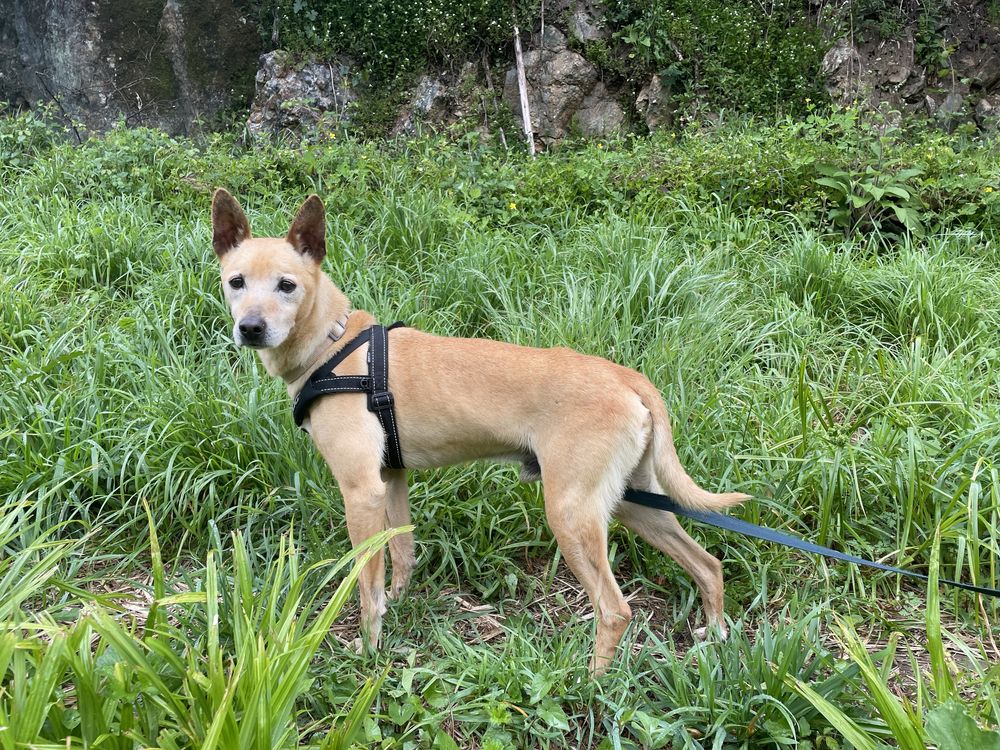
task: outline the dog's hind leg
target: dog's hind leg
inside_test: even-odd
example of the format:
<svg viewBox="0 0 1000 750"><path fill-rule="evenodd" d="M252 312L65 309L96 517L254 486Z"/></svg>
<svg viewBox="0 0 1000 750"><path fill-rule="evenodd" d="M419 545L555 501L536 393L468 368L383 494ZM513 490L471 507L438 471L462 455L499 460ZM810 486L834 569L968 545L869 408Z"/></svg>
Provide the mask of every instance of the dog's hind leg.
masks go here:
<svg viewBox="0 0 1000 750"><path fill-rule="evenodd" d="M632 613L612 573L607 551L607 528L614 508L620 501L628 474L638 462L648 438L648 430L643 429L641 414L637 413L634 421L627 421L612 432L585 431L587 424L581 424L579 429L564 428L572 441L567 444L562 436L541 448L539 454L547 519L566 563L587 592L595 613L596 636L590 668L594 677L604 673L612 661L618 645L632 617Z"/></svg>
<svg viewBox="0 0 1000 750"><path fill-rule="evenodd" d="M723 637L728 634L723 616L723 593L724 585L721 562L703 548L686 533L672 513L634 504L626 501L619 504L615 510L615 517L651 545L675 560L694 580L701 594L707 626L716 628ZM633 475L630 484L634 488L656 493L663 493L644 460ZM700 628L695 631L696 637L703 638L707 635L707 628Z"/></svg>
<svg viewBox="0 0 1000 750"><path fill-rule="evenodd" d="M414 537L412 532L405 532L394 537L388 542L392 569L389 599L397 599L403 595L409 583L415 563L414 546ZM405 469L386 469L382 471L387 483L386 519L389 528L396 528L410 525L411 521L408 499L408 489Z"/></svg>
<svg viewBox="0 0 1000 750"><path fill-rule="evenodd" d="M555 536L564 560L586 591L595 612L596 638L590 669L594 677L604 673L613 659L616 648L632 617L631 609L625 600L611 570L607 549L607 525L600 508L605 499L578 492L554 490L545 487L545 506L549 524Z"/></svg>
<svg viewBox="0 0 1000 750"><path fill-rule="evenodd" d="M606 671L633 615L612 573L607 551L607 528L615 509L619 505L629 477L641 462L651 438L650 414L637 397L620 394L616 397L603 395L593 403L594 408L576 411L576 420L561 420L557 431L537 437L533 445L541 470L547 518L566 563L586 590L595 612L596 635L590 673L596 677Z"/></svg>

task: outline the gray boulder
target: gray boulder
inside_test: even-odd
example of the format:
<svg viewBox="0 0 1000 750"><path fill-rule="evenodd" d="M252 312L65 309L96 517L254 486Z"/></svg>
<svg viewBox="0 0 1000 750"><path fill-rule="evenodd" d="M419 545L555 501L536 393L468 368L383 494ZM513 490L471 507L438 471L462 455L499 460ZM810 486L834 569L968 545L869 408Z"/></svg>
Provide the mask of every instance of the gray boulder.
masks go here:
<svg viewBox="0 0 1000 750"><path fill-rule="evenodd" d="M862 77L863 71L861 55L858 50L846 37L837 41L833 47L826 53L822 62L822 72L826 79L826 85L829 95L836 101L843 104L853 103L859 96L862 90Z"/></svg>
<svg viewBox="0 0 1000 750"><path fill-rule="evenodd" d="M350 63L345 60L296 64L290 54L281 49L261 55L261 65L256 77L256 93L247 121L247 129L256 136L267 136L287 132L300 133L316 126L323 120L332 120L333 124L349 122L349 105L357 98L350 85L351 73Z"/></svg>
<svg viewBox="0 0 1000 750"><path fill-rule="evenodd" d="M565 25L570 36L578 42L585 43L606 39L610 36L603 20L606 14L606 9L602 0L555 0L547 3L546 8L546 25L553 22L560 25Z"/></svg>
<svg viewBox="0 0 1000 750"><path fill-rule="evenodd" d="M1000 81L1000 56L993 50L988 48L979 55L978 59L974 58L969 66L972 70L970 77L975 85L979 88L988 91L995 89Z"/></svg>
<svg viewBox="0 0 1000 750"><path fill-rule="evenodd" d="M584 136L603 137L620 134L625 124L625 113L614 97L610 95L603 82L598 82L581 104L580 108L574 114L571 121L572 125Z"/></svg>
<svg viewBox="0 0 1000 750"><path fill-rule="evenodd" d="M974 112L977 123L981 128L994 130L997 126L1000 115L1000 96L993 95L984 97L977 102Z"/></svg>
<svg viewBox="0 0 1000 750"><path fill-rule="evenodd" d="M648 128L651 132L661 127L668 127L672 125L673 119L673 111L670 100L669 91L663 86L659 75L653 75L649 83L640 90L635 103L636 110L643 118Z"/></svg>
<svg viewBox="0 0 1000 750"><path fill-rule="evenodd" d="M460 120L479 107L480 101L473 96L477 83L477 71L474 63L466 62L457 74L441 71L431 75L426 74L420 77L410 93L408 101L403 107L391 131L392 135L404 134L413 135L421 124L434 128L444 127Z"/></svg>
<svg viewBox="0 0 1000 750"><path fill-rule="evenodd" d="M581 55L567 48L565 35L553 26L546 25L544 37L533 39L535 48L523 53L531 124L536 135L546 143L566 137L574 127L587 134L596 136L609 135L618 130L624 121L624 112L601 82L599 70ZM516 69L512 68L506 74L503 97L517 117L521 118L521 108Z"/></svg>

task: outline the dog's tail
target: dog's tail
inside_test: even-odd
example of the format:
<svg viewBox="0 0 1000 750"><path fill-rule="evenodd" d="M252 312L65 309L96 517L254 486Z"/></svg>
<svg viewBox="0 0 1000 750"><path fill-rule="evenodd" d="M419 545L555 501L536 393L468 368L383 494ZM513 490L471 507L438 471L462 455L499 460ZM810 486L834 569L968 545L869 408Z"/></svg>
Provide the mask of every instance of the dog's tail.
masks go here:
<svg viewBox="0 0 1000 750"><path fill-rule="evenodd" d="M637 388L640 397L652 417L653 431L651 447L654 471L659 482L665 493L682 505L690 509L708 511L718 511L739 503L749 498L746 494L736 492L724 493L713 493L699 487L687 473L679 461L673 442L669 415L661 395L647 379L641 376L642 388Z"/></svg>

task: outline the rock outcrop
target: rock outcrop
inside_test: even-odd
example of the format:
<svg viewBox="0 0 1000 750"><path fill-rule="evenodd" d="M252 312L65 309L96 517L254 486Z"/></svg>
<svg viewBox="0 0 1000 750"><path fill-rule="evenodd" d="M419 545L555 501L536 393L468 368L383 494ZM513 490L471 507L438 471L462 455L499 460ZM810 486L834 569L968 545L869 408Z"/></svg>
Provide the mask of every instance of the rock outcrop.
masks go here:
<svg viewBox="0 0 1000 750"><path fill-rule="evenodd" d="M975 118L981 126L992 126L1000 103L1000 30L986 16L986 7L975 3L955 3L946 22L942 21L934 44L919 40L919 28L915 22L906 26L891 40L871 39L855 43L847 38L837 39L822 61L828 92L837 103L855 105L865 109L934 116L947 124L965 118Z"/></svg>
<svg viewBox="0 0 1000 750"><path fill-rule="evenodd" d="M568 33L571 38L580 43L585 43L608 39L610 34L603 21L605 14L605 8L599 0L557 0L551 8L550 13L557 18L564 18Z"/></svg>
<svg viewBox="0 0 1000 750"><path fill-rule="evenodd" d="M575 131L582 135L605 136L618 132L624 124L625 114L615 97L608 92L601 80L600 71L580 54L567 48L566 36L553 25L546 25L544 33L533 38L531 47L523 55L530 117L535 135L546 143L566 137ZM521 108L516 69L512 67L506 74L503 98L517 117L521 118Z"/></svg>
<svg viewBox="0 0 1000 750"><path fill-rule="evenodd" d="M186 135L251 106L246 126L254 134L267 135L349 125L358 93L355 68L344 58L301 60L279 50L266 53L253 16L262 6L255 0L0 0L0 99L20 108L46 102L81 132L106 130L121 119L128 125L148 125ZM857 35L833 40L822 64L829 92L834 101L884 113L887 124L913 113L932 116L948 127L971 119L982 127L994 127L1000 119L1000 32L994 7L983 0L954 0L941 6L934 24L908 6L894 39L881 40L871 31L858 30ZM651 76L644 85L601 71L592 61L629 52L606 25L602 0L549 0L537 33L523 37L530 118L538 142L547 145L574 134L604 138L633 126L650 131L673 125L675 94L667 77ZM414 133L421 123L437 128L458 122L487 130L507 120L487 70L477 60L424 72L386 127L393 135ZM502 99L519 120L521 107L515 68L510 67L503 82Z"/></svg>
<svg viewBox="0 0 1000 750"><path fill-rule="evenodd" d="M617 133L624 129L625 115L616 91L609 90L596 67L580 54L568 48L566 36L552 24L547 24L544 33L534 35L524 56L531 114L536 136L546 144L573 134L601 137ZM282 133L303 133L316 128L350 126L352 117L352 104L358 99L350 60L298 60L281 50L262 54L256 78L256 92L247 122L248 131L256 135L274 135ZM390 134L413 134L421 123L437 128L482 115L483 124L497 113L493 96L481 93L480 68L468 62L455 72L441 71L421 76L405 100ZM579 10L569 17L577 25L576 32L584 36L604 33L592 16ZM520 103L514 70L507 75L503 97L519 117Z"/></svg>
<svg viewBox="0 0 1000 750"><path fill-rule="evenodd" d="M66 119L92 130L106 130L121 118L129 125L154 125L176 134L190 134L203 123L210 126L227 108L244 107L249 100L261 40L248 12L248 0L49 0L45 3L29 0L0 0L0 99L21 107L41 102L52 102Z"/></svg>
<svg viewBox="0 0 1000 750"><path fill-rule="evenodd" d="M260 56L261 67L256 75L256 92L247 123L248 130L255 135L276 135L286 132L300 132L316 126L326 117L333 126L350 123L349 105L357 98L351 86L351 63L347 59L296 64L287 52L277 50Z"/></svg>
<svg viewBox="0 0 1000 750"><path fill-rule="evenodd" d="M421 76L409 94L408 100L403 106L391 131L391 135L413 135L421 125L437 128L445 127L466 117L480 105L480 100L471 98L470 93L475 90L477 83L477 66L467 61L456 74L445 72Z"/></svg>
<svg viewBox="0 0 1000 750"><path fill-rule="evenodd" d="M652 131L662 127L670 127L673 123L673 110L669 90L662 84L661 79L658 75L653 75L649 83L640 90L635 102L636 111L644 120L648 129Z"/></svg>

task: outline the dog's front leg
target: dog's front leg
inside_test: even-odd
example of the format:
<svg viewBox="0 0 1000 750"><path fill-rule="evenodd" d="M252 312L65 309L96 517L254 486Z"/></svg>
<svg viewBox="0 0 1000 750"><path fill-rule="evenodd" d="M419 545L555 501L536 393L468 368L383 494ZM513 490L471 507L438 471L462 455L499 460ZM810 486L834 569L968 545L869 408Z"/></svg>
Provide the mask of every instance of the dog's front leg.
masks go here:
<svg viewBox="0 0 1000 750"><path fill-rule="evenodd" d="M386 514L387 484L377 477L373 477L365 481L346 482L342 485L348 530L352 545L358 546L385 528ZM368 562L359 577L359 589L361 608L361 633L363 641L373 649L377 648L381 630L382 617L386 610L384 553L381 548Z"/></svg>
<svg viewBox="0 0 1000 750"><path fill-rule="evenodd" d="M389 599L398 599L403 595L408 585L415 564L414 547L414 538L412 532L406 532L393 537L389 542L389 547L392 569ZM388 528L397 528L410 525L411 520L408 499L406 469L384 469L383 474L387 483L387 496L386 515Z"/></svg>

